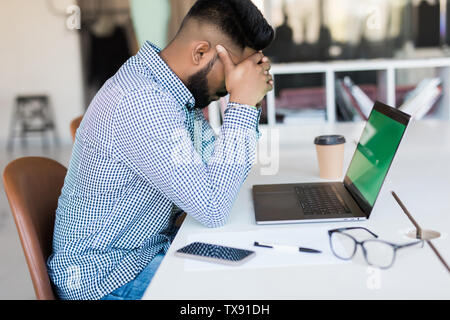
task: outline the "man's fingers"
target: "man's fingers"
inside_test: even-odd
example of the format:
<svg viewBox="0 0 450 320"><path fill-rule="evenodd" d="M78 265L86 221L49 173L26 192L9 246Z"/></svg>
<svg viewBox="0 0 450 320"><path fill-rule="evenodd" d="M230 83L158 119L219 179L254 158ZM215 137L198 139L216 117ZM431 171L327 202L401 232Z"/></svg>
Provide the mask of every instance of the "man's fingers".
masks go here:
<svg viewBox="0 0 450 320"><path fill-rule="evenodd" d="M266 56L265 56L261 59L261 63L266 63L266 62L270 63L270 59Z"/></svg>
<svg viewBox="0 0 450 320"><path fill-rule="evenodd" d="M263 69L264 72L269 71L271 68L271 64L266 62L267 63L263 63L259 64Z"/></svg>
<svg viewBox="0 0 450 320"><path fill-rule="evenodd" d="M255 53L249 57L247 58L252 61L256 64L260 63L264 56L265 55L261 52L257 52Z"/></svg>
<svg viewBox="0 0 450 320"><path fill-rule="evenodd" d="M235 65L231 59L231 58L228 52L223 46L219 45L217 45L216 48L216 50L220 59L224 65L225 69L225 72L227 72L231 70L235 67Z"/></svg>

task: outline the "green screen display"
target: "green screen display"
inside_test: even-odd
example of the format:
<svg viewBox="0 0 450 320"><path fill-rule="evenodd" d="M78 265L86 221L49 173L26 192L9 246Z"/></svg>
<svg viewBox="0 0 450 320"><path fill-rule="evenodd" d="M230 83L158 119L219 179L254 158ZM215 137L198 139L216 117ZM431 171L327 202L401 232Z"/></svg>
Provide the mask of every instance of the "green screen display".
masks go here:
<svg viewBox="0 0 450 320"><path fill-rule="evenodd" d="M402 137L405 130L406 126L375 110L373 110L365 127L351 163L347 172L347 177L369 204L373 206L377 197Z"/></svg>

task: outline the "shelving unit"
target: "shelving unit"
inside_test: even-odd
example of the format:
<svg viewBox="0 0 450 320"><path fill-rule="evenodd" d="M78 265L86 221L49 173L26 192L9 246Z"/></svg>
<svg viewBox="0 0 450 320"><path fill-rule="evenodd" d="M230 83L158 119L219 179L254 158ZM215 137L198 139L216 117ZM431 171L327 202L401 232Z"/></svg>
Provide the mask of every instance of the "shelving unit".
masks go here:
<svg viewBox="0 0 450 320"><path fill-rule="evenodd" d="M437 70L437 75L441 78L442 84L443 94L440 100L436 115L438 119L446 120L450 120L450 57L441 57L439 58L403 59L348 60L327 62L289 63L272 65L271 72L274 77L274 88L277 86L275 76L279 75L300 74L312 74L316 73L321 74L325 77L326 107L327 122L332 123L336 123L336 111L335 84L336 74L340 72L365 71L375 71L377 72L380 101L395 107L396 95L395 91L397 83L396 76L396 71L404 69L414 69L433 68ZM271 90L266 96L267 108L268 126L283 125L276 122L275 90ZM209 120L212 127L217 133L220 130L221 122L221 114L219 101L209 105Z"/></svg>
<svg viewBox="0 0 450 320"><path fill-rule="evenodd" d="M335 83L336 73L341 72L364 71L376 71L378 75L378 85L380 92L380 101L392 106L395 105L396 71L404 69L435 68L442 81L443 91L443 95L439 103L438 112L437 116L441 119L450 120L450 58L444 58L416 59L407 59L403 60L393 59L359 60L352 60L325 62L291 63L272 65L271 73L275 76L279 75L296 74L305 74L320 73L325 77L326 107L327 121L331 123L336 122ZM268 125L272 126L276 125L275 114L276 116L275 93L275 89L267 94L267 107ZM273 85L276 86L276 80Z"/></svg>

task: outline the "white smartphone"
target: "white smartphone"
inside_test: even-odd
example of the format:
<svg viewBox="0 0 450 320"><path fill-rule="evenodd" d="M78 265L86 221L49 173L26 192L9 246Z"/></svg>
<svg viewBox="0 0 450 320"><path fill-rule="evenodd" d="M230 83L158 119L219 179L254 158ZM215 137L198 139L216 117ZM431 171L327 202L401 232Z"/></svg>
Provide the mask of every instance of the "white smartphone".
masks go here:
<svg viewBox="0 0 450 320"><path fill-rule="evenodd" d="M199 242L194 242L184 247L179 249L175 253L176 256L190 258L204 261L213 262L230 265L240 265L252 258L255 254L254 251L218 245Z"/></svg>

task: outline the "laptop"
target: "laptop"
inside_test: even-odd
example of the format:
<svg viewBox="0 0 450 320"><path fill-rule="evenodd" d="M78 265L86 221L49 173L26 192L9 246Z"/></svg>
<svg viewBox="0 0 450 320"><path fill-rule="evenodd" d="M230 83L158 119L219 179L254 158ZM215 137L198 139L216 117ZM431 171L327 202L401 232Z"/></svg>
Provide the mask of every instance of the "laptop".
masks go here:
<svg viewBox="0 0 450 320"><path fill-rule="evenodd" d="M408 114L377 101L374 105L357 146L343 182L327 182L305 183L258 185L254 185L252 190L256 223L261 224L313 222L360 220L365 220L369 218L381 188L409 122L410 118Z"/></svg>

